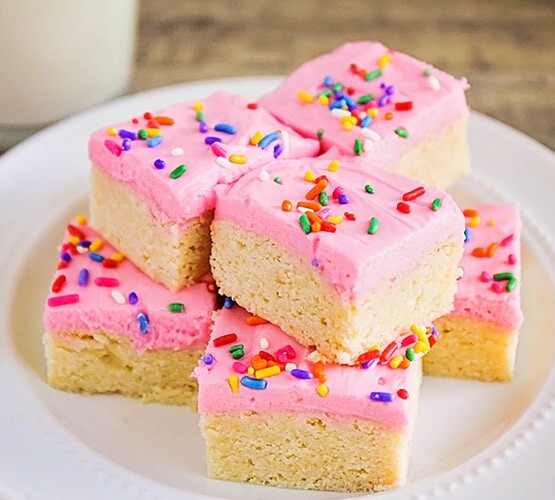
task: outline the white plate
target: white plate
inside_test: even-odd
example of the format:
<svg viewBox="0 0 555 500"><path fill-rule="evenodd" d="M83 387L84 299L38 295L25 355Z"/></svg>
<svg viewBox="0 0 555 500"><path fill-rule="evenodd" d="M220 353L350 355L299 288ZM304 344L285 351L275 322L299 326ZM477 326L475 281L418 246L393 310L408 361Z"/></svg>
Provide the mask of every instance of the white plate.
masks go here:
<svg viewBox="0 0 555 500"><path fill-rule="evenodd" d="M0 158L0 268L0 497L17 498L179 498L206 495L240 498L284 498L284 490L206 480L203 446L197 427L197 417L184 408L145 405L117 396L81 396L55 391L45 384L41 340L41 309L56 261L55 248L69 217L86 210L88 186L87 136L94 128L178 101L193 100L220 88L252 97L262 94L277 84L278 78L245 78L179 85L131 96L89 111L51 127L29 139ZM555 484L552 471L553 449L555 442L555 334L555 278L553 274L555 227L553 191L555 184L555 155L525 136L485 116L473 112L470 127L473 174L453 191L464 205L480 201L513 201L521 206L525 219L523 254L523 298L526 318L518 353L515 381L504 385L430 378L424 380L411 460L409 484L400 491L383 494L388 498L424 497L442 495L452 498L496 497L501 498L545 497ZM287 491L288 498L327 498L339 495L314 492Z"/></svg>

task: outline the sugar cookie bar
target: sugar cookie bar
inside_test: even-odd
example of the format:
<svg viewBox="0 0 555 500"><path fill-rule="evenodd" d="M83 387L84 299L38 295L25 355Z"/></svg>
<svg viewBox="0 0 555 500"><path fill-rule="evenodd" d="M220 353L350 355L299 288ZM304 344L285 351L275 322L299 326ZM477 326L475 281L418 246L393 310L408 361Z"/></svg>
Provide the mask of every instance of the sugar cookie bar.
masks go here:
<svg viewBox="0 0 555 500"><path fill-rule="evenodd" d="M60 252L60 259L44 309L43 321L46 332L43 339L47 364L47 379L50 386L67 391L90 393L118 393L148 402L183 404L196 407L197 384L190 376L202 353L209 335L215 303L214 285L208 275L207 280L174 293L149 278L105 241L89 225L73 222L67 226L66 236Z"/></svg>

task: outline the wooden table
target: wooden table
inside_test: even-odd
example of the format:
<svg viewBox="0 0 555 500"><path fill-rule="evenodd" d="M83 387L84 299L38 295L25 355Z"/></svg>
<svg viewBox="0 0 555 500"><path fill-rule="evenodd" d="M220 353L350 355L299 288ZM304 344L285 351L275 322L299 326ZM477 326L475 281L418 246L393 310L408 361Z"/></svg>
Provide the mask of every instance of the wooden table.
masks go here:
<svg viewBox="0 0 555 500"><path fill-rule="evenodd" d="M337 3L314 0L216 0L190 1L161 0L141 2L137 62L131 92L173 83L219 77L255 75L285 75L301 63L349 40L376 39L397 50L409 53L455 75L466 76L472 85L468 97L471 107L509 124L555 150L555 4L549 0L529 0L524 2L470 0L455 3L442 0L376 2L363 0Z"/></svg>

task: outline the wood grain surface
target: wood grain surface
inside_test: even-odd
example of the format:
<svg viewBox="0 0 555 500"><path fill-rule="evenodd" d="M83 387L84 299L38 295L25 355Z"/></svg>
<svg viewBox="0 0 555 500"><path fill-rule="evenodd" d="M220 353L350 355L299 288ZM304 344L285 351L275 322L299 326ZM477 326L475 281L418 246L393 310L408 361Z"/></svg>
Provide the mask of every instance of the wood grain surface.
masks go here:
<svg viewBox="0 0 555 500"><path fill-rule="evenodd" d="M455 2L444 0L409 1L405 0L336 2L320 0L159 0L140 2L139 32L132 92L178 82L233 76L262 75L285 75L303 62L350 40L376 39L396 50L409 53L455 75L466 76L472 85L467 97L471 107L509 124L555 150L555 4L553 0L504 1L470 0Z"/></svg>

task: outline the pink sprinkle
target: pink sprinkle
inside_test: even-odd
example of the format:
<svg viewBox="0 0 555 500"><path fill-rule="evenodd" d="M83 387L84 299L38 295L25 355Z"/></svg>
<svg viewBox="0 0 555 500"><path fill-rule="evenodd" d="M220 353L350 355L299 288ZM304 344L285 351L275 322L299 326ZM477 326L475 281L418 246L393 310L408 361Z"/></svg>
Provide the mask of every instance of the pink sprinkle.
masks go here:
<svg viewBox="0 0 555 500"><path fill-rule="evenodd" d="M211 144L212 153L213 152L216 156L220 157L224 157L227 155L225 149L217 142L215 142Z"/></svg>
<svg viewBox="0 0 555 500"><path fill-rule="evenodd" d="M327 219L331 214L331 208L329 207L325 207L317 213L318 216L323 219Z"/></svg>
<svg viewBox="0 0 555 500"><path fill-rule="evenodd" d="M480 281L486 283L491 281L492 279L492 277L488 272L484 271L480 274Z"/></svg>
<svg viewBox="0 0 555 500"><path fill-rule="evenodd" d="M509 254L508 259L508 263L511 265L515 265L517 262L517 257L513 254Z"/></svg>
<svg viewBox="0 0 555 500"><path fill-rule="evenodd" d="M104 142L105 147L114 155L118 157L121 155L122 151L121 147L116 143L112 140L106 139Z"/></svg>
<svg viewBox="0 0 555 500"><path fill-rule="evenodd" d="M401 342L401 346L404 347L413 344L417 342L418 338L416 334L410 334L403 338Z"/></svg>
<svg viewBox="0 0 555 500"><path fill-rule="evenodd" d="M505 289L505 283L501 282L494 282L491 284L491 288L494 292L499 293L503 293L503 292Z"/></svg>
<svg viewBox="0 0 555 500"><path fill-rule="evenodd" d="M500 244L502 245L500 246L505 246L512 242L514 238L514 234L515 233L511 234L502 240Z"/></svg>
<svg viewBox="0 0 555 500"><path fill-rule="evenodd" d="M292 346L288 344L289 345L284 346L283 349L286 354L288 359L293 359L296 357L296 353Z"/></svg>
<svg viewBox="0 0 555 500"><path fill-rule="evenodd" d="M248 368L244 363L237 361L235 362L234 362L232 366L234 371L238 373L242 374L247 372Z"/></svg>
<svg viewBox="0 0 555 500"><path fill-rule="evenodd" d="M66 295L58 296L48 298L47 302L50 307L54 307L72 304L79 302L80 298L79 294L70 294Z"/></svg>
<svg viewBox="0 0 555 500"><path fill-rule="evenodd" d="M119 280L115 278L102 277L98 277L94 279L97 286L104 287L114 287L119 286Z"/></svg>
<svg viewBox="0 0 555 500"><path fill-rule="evenodd" d="M338 186L339 187L336 187L332 193L332 197L335 199L338 199L340 195L344 194L344 190L342 187Z"/></svg>
<svg viewBox="0 0 555 500"><path fill-rule="evenodd" d="M287 354L284 349L281 349L277 351L275 356L278 362L283 363L287 362L288 360L288 358Z"/></svg>

